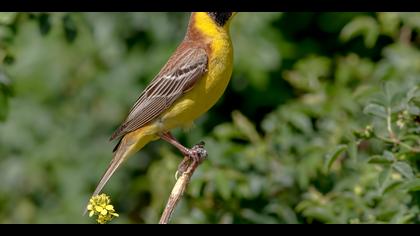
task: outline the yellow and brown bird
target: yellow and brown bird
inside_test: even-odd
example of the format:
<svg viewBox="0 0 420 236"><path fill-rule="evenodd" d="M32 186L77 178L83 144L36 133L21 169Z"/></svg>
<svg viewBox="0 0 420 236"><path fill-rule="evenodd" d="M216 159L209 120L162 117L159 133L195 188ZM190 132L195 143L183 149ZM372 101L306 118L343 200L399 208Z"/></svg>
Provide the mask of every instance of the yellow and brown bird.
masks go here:
<svg viewBox="0 0 420 236"><path fill-rule="evenodd" d="M125 120L112 136L110 140L121 139L114 150L114 156L108 168L102 177L93 195L98 195L118 167L130 156L138 151L151 141L161 138L170 143L182 152L185 156L196 157L194 150L185 147L176 140L170 133L172 129L191 125L193 121L212 107L222 95L228 84L232 73L233 63L233 50L229 30L230 21L235 14L231 12L196 12L191 14L186 34L182 42L161 70L140 95Z"/></svg>

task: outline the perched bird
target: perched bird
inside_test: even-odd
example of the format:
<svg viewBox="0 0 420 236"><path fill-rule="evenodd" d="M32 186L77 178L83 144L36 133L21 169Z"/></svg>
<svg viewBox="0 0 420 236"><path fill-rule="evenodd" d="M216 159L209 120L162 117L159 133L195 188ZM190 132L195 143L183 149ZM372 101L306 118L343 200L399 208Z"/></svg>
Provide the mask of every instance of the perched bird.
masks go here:
<svg viewBox="0 0 420 236"><path fill-rule="evenodd" d="M170 131L175 128L189 126L196 119L211 108L223 94L230 80L233 66L233 50L229 30L230 22L235 13L229 12L196 12L191 14L186 34L182 42L161 70L140 95L123 123L112 135L111 140L121 138L114 150L114 156L108 168L102 177L93 195L98 195L119 166L130 156L138 151L148 143L160 138L172 144L186 156L196 157L193 149L186 148L171 135Z"/></svg>

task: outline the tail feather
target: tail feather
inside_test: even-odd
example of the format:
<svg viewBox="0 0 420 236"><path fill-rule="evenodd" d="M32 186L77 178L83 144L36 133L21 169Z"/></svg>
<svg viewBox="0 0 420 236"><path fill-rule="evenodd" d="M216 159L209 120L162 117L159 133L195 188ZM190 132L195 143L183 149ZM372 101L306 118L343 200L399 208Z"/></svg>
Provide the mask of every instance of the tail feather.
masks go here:
<svg viewBox="0 0 420 236"><path fill-rule="evenodd" d="M130 156L137 151L141 149L144 145L153 140L158 139L158 136L152 134L154 127L150 125L149 127L145 127L136 131L126 135L121 139L117 145L114 150L114 155L107 169L101 178L92 196L98 195L115 172L124 161ZM86 206L84 213L86 215L87 210Z"/></svg>
<svg viewBox="0 0 420 236"><path fill-rule="evenodd" d="M114 152L114 156L109 165L107 169L101 178L95 190L92 195L92 197L98 195L102 190L106 184L118 168L127 158L129 149L123 145L120 145L121 148L120 148ZM84 212L85 215L87 211L87 207Z"/></svg>
<svg viewBox="0 0 420 236"><path fill-rule="evenodd" d="M120 152L116 152L113 158L106 171L101 178L94 192L93 191L93 196L98 195L102 190L105 185L109 180L116 170L121 164L125 159L124 157L125 157L124 153Z"/></svg>

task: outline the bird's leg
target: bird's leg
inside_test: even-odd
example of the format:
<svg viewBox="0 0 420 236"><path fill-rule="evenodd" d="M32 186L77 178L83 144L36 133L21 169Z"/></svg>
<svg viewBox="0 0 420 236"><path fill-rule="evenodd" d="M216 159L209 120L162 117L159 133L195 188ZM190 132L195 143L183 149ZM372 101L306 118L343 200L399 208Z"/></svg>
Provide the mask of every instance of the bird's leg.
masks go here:
<svg viewBox="0 0 420 236"><path fill-rule="evenodd" d="M207 156L207 152L204 148L204 143L203 141L198 144L194 145L192 148L188 148L179 143L172 135L170 132L168 132L160 134L160 138L161 138L171 144L175 147L184 155L184 159L180 164L178 168L178 172L182 174L182 173L186 171L189 165L191 160L196 163L201 163Z"/></svg>
<svg viewBox="0 0 420 236"><path fill-rule="evenodd" d="M168 132L160 134L160 138L161 138L171 144L175 147L185 156L190 156L190 150L181 144L179 142L175 137L174 138L170 132Z"/></svg>

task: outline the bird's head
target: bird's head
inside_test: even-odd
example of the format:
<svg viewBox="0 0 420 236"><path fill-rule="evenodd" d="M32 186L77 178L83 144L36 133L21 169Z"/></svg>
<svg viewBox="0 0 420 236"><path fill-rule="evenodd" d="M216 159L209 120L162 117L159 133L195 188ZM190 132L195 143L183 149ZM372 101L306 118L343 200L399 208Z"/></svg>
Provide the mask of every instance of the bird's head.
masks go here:
<svg viewBox="0 0 420 236"><path fill-rule="evenodd" d="M230 22L233 17L238 13L235 12L207 12L207 13L214 22L220 27L229 27Z"/></svg>
<svg viewBox="0 0 420 236"><path fill-rule="evenodd" d="M194 12L191 16L189 26L186 37L190 39L197 38L201 38L202 35L205 35L210 38L217 37L225 37L229 32L229 26L232 18L237 14L233 12Z"/></svg>

